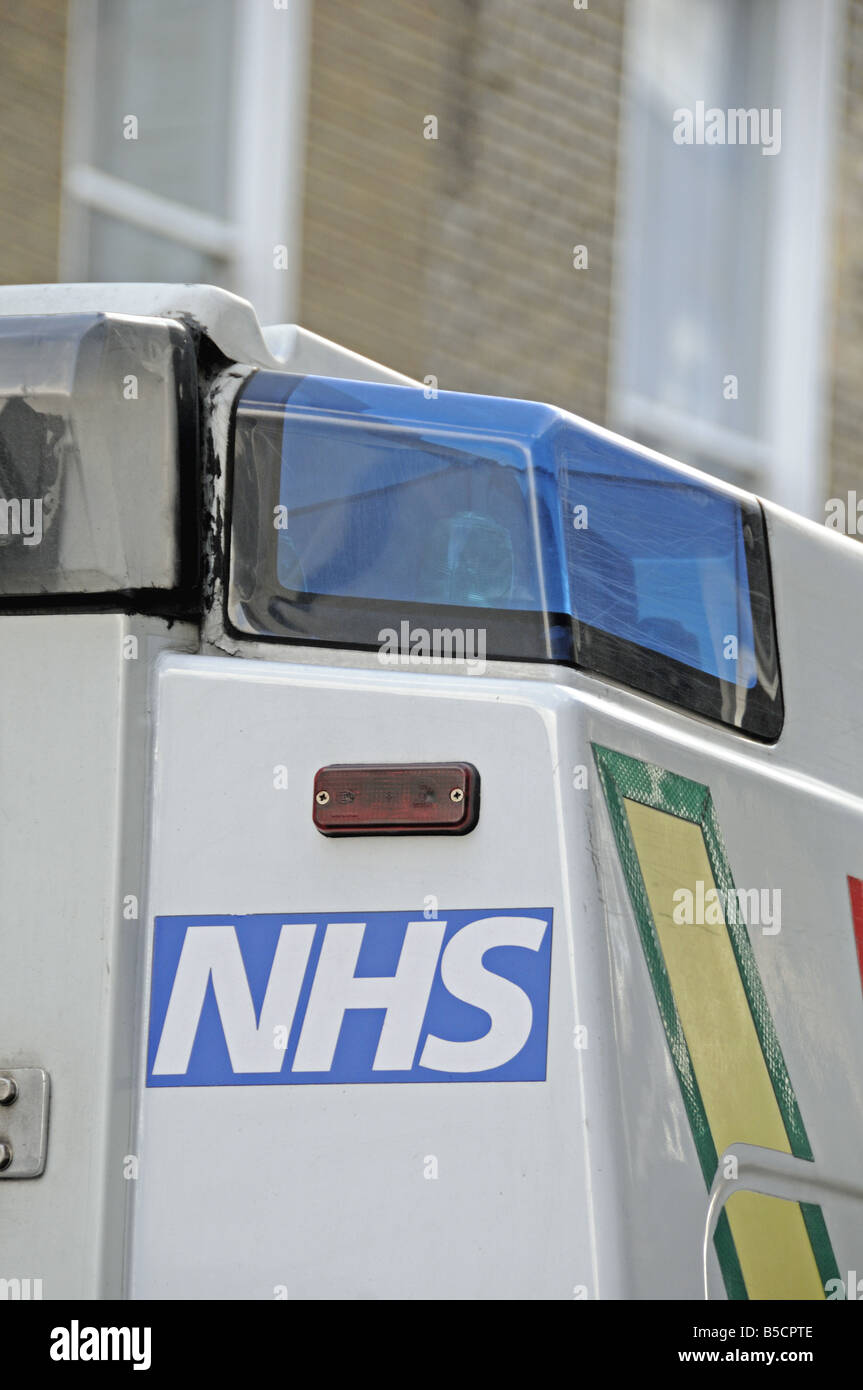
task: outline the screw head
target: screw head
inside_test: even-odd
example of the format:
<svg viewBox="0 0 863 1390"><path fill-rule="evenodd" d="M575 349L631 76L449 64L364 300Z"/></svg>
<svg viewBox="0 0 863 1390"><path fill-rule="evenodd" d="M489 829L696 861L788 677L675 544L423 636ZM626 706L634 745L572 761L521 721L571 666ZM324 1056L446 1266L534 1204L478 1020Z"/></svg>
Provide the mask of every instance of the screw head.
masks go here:
<svg viewBox="0 0 863 1390"><path fill-rule="evenodd" d="M463 801L464 797L464 792L461 788L457 787L451 790L450 795L450 800L455 803L459 803Z"/></svg>
<svg viewBox="0 0 863 1390"><path fill-rule="evenodd" d="M8 1106L14 1103L18 1095L18 1087L16 1082L13 1078L6 1075L0 1075L0 1105Z"/></svg>
<svg viewBox="0 0 863 1390"><path fill-rule="evenodd" d="M326 790L322 790L317 792L315 797L317 804L323 806L328 804L330 799L330 794Z"/></svg>
<svg viewBox="0 0 863 1390"><path fill-rule="evenodd" d="M11 1165L13 1157L13 1153L11 1145L7 1140L0 1140L0 1173Z"/></svg>

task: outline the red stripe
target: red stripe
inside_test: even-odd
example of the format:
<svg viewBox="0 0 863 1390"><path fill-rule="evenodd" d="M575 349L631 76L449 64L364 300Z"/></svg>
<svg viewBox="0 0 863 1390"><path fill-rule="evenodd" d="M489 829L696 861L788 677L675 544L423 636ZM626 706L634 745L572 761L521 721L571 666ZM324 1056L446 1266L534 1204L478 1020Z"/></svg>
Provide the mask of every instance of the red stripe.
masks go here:
<svg viewBox="0 0 863 1390"><path fill-rule="evenodd" d="M863 983L863 880L849 875L848 880L849 891L858 959L861 976L861 983Z"/></svg>

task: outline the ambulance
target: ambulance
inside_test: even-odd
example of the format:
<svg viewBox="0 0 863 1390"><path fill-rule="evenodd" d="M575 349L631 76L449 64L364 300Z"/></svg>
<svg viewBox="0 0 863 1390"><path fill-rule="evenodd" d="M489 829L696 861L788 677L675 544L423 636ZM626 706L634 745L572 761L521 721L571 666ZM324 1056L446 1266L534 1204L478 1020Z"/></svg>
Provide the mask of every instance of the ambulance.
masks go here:
<svg viewBox="0 0 863 1390"><path fill-rule="evenodd" d="M863 1295L863 647L863 553L855 542L545 404L448 392L404 377L291 325L261 330L250 304L213 287L121 284L0 288L0 1295L50 1299L855 1299Z"/></svg>

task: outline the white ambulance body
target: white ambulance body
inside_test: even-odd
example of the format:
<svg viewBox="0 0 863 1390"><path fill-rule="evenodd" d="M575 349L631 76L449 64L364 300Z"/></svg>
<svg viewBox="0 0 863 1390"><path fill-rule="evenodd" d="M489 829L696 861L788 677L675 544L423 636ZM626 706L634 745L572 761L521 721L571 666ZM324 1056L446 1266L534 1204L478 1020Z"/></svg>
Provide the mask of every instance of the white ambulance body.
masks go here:
<svg viewBox="0 0 863 1390"><path fill-rule="evenodd" d="M250 306L219 290L182 286L89 285L0 289L0 1162L0 1276L14 1293L38 1280L43 1298L817 1298L845 1296L848 1271L863 1270L863 993L855 938L863 860L860 620L863 554L854 543L545 406L435 392L293 328L260 332Z"/></svg>

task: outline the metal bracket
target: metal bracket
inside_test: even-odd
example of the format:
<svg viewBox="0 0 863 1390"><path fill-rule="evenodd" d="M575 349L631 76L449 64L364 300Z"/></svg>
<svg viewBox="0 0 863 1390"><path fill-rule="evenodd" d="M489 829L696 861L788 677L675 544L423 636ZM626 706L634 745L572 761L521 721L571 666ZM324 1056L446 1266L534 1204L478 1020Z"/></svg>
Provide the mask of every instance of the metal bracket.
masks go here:
<svg viewBox="0 0 863 1390"><path fill-rule="evenodd" d="M36 1067L5 1067L0 1064L0 1179L29 1178L38 1177L43 1171L46 1163L50 1080L49 1075L44 1069Z"/></svg>

